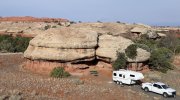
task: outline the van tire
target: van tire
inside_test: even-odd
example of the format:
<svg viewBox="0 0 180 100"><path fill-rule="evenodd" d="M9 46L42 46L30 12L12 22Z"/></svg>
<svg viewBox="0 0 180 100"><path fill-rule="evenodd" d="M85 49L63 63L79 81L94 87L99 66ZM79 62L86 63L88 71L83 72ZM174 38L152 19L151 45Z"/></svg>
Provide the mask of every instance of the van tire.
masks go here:
<svg viewBox="0 0 180 100"><path fill-rule="evenodd" d="M149 90L146 86L144 89L145 92L149 92Z"/></svg>
<svg viewBox="0 0 180 100"><path fill-rule="evenodd" d="M163 93L163 97L167 98L168 96L168 94L167 93Z"/></svg>

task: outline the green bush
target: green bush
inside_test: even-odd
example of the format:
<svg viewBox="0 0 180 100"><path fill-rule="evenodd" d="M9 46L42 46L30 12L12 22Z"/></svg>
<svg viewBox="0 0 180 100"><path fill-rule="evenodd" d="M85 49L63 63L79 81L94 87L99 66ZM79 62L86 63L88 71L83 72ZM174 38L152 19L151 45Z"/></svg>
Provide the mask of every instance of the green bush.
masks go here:
<svg viewBox="0 0 180 100"><path fill-rule="evenodd" d="M171 69L173 69L171 62L171 57L172 59L173 54L169 49L165 48L159 48L157 49L152 51L149 61L150 68L156 70L160 71L164 73L168 70Z"/></svg>
<svg viewBox="0 0 180 100"><path fill-rule="evenodd" d="M3 52L24 52L27 48L29 44L29 42L31 39L30 38L20 37L14 37L7 35L2 35L4 36L0 36L0 51Z"/></svg>
<svg viewBox="0 0 180 100"><path fill-rule="evenodd" d="M150 52L151 54L149 61L149 63L148 63L151 69L157 70L158 71L165 72L170 69L173 69L172 63L172 59L174 55L180 53L180 39L179 39L172 34L168 34L170 35L166 35L168 36L160 39L155 40L151 39L148 38L147 35L142 35L140 39L137 39L134 41L137 45L137 47L144 49ZM142 44L145 46L140 45L138 44ZM149 51L148 49L149 47Z"/></svg>
<svg viewBox="0 0 180 100"><path fill-rule="evenodd" d="M63 78L68 77L71 75L69 73L65 71L63 67L57 67L53 69L50 74L51 77L59 78Z"/></svg>
<svg viewBox="0 0 180 100"><path fill-rule="evenodd" d="M52 27L50 26L52 25L46 25L44 28L44 30L46 30Z"/></svg>
<svg viewBox="0 0 180 100"><path fill-rule="evenodd" d="M57 28L57 26L52 26L52 28Z"/></svg>
<svg viewBox="0 0 180 100"><path fill-rule="evenodd" d="M117 52L117 58L113 63L112 65L114 70L117 70L126 68L127 59L124 53Z"/></svg>
<svg viewBox="0 0 180 100"><path fill-rule="evenodd" d="M180 39L179 39L174 35L173 34L169 34L168 36L167 34L167 37L161 39L158 44L159 47L165 47L169 49L175 54L176 54L180 53Z"/></svg>
<svg viewBox="0 0 180 100"><path fill-rule="evenodd" d="M136 43L137 47L145 50L149 52L151 52L151 50L147 45L143 44Z"/></svg>
<svg viewBox="0 0 180 100"><path fill-rule="evenodd" d="M129 58L134 59L137 55L137 45L136 44L132 44L128 46L125 50L126 56Z"/></svg>
<svg viewBox="0 0 180 100"><path fill-rule="evenodd" d="M143 44L150 48L150 51L152 51L152 50L157 48L158 46L158 41L150 39L143 37L141 39L133 41L137 44Z"/></svg>

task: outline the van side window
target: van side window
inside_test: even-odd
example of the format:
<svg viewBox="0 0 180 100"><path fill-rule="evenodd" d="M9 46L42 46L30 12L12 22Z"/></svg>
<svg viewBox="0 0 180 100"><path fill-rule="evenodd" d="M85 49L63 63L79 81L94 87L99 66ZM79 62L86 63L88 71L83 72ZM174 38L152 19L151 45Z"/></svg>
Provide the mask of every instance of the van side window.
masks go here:
<svg viewBox="0 0 180 100"><path fill-rule="evenodd" d="M119 77L122 77L122 74L119 74Z"/></svg>
<svg viewBox="0 0 180 100"><path fill-rule="evenodd" d="M114 76L116 76L116 73L113 73Z"/></svg>
<svg viewBox="0 0 180 100"><path fill-rule="evenodd" d="M130 77L135 77L135 75L130 74Z"/></svg>
<svg viewBox="0 0 180 100"><path fill-rule="evenodd" d="M123 75L123 78L125 78L125 75Z"/></svg>

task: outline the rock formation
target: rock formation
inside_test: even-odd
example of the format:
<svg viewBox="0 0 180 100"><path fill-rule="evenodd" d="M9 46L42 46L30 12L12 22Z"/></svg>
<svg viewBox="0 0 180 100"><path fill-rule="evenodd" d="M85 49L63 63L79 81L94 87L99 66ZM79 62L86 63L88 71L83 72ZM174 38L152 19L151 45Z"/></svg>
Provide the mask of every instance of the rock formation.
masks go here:
<svg viewBox="0 0 180 100"><path fill-rule="evenodd" d="M105 67L101 64L106 65L111 69L108 64L110 64L117 59L116 54L117 51L121 52L125 52L125 50L130 44L134 43L129 39L123 37L120 35L129 32L135 26L133 25L122 24L116 23L78 23L80 24L75 24L68 27L53 28L43 32L31 40L27 49L24 54L24 57L28 59L26 63L26 66L30 69L34 69L38 70L43 69L53 70L51 69L58 66L65 67L66 71L72 72L85 73L84 69L90 68L90 66L99 66L104 68ZM150 53L145 50L138 48L137 51L137 55L136 59L128 59L129 62L143 62L148 60L150 56ZM98 61L100 61L94 65L92 63ZM102 61L108 62L105 64ZM79 70L82 69L84 70Z"/></svg>
<svg viewBox="0 0 180 100"><path fill-rule="evenodd" d="M94 31L84 29L70 28L61 28L59 29L51 29L42 34L40 34L30 41L28 49L25 51L24 56L27 58L35 60L54 60L62 62L71 62L75 61L75 62L83 60L84 61L94 60L95 58L95 49L97 46L97 38L98 36L96 32Z"/></svg>
<svg viewBox="0 0 180 100"><path fill-rule="evenodd" d="M131 29L135 26L130 24L113 23L79 23L77 24L73 24L69 27L79 28L82 27L80 28L84 28L96 31L97 33L101 35L104 34L109 34L115 36L121 35L122 33L126 33L130 32L130 28Z"/></svg>
<svg viewBox="0 0 180 100"><path fill-rule="evenodd" d="M29 37L34 37L38 34L44 32L42 31L46 31L49 28L56 28L65 26L65 27L70 25L70 23L67 19L55 18L42 18L26 17L3 17L1 18L0 19L0 36L2 33L2 35L4 34L16 36Z"/></svg>

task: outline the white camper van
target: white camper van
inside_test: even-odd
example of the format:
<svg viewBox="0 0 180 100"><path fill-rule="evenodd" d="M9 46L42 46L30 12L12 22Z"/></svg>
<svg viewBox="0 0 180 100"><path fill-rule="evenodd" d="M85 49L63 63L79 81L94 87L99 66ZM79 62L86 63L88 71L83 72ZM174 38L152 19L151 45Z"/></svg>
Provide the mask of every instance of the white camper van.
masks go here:
<svg viewBox="0 0 180 100"><path fill-rule="evenodd" d="M117 71L113 71L113 76L112 74L113 78L113 81L117 83L118 84L123 85L121 84L126 84L131 85L129 84L134 84L139 80L143 79L144 77L142 73L128 70L121 69Z"/></svg>

